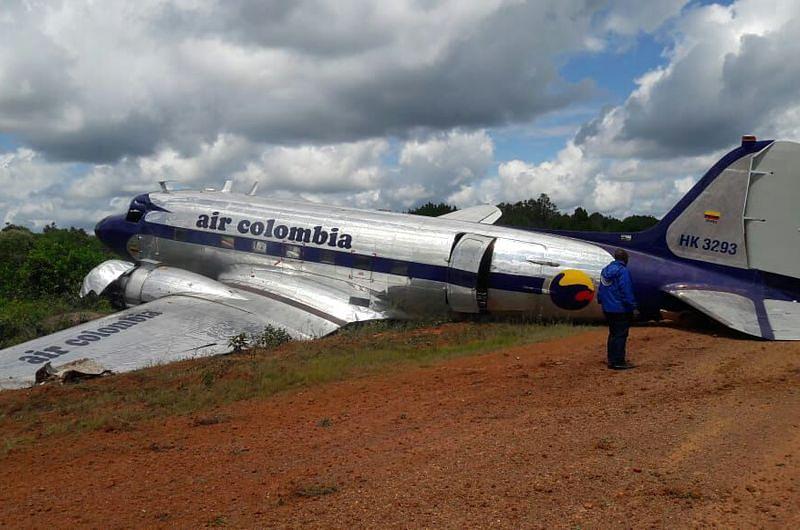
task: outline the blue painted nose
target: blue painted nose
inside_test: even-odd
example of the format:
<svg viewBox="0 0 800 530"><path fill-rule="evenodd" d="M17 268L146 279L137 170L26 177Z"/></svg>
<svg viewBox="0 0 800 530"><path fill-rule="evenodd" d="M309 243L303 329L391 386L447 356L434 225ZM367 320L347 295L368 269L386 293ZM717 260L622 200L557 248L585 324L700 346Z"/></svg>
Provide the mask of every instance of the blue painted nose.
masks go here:
<svg viewBox="0 0 800 530"><path fill-rule="evenodd" d="M128 242L132 236L138 233L138 224L126 221L124 215L112 215L101 220L95 227L95 234L102 243L119 255L126 258L131 259L127 249Z"/></svg>

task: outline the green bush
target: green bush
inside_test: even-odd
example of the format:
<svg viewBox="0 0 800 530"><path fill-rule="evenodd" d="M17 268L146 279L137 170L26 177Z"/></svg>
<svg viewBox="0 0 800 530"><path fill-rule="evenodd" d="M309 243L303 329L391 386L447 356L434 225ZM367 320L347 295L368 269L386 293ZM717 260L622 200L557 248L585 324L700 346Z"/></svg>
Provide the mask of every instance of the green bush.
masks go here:
<svg viewBox="0 0 800 530"><path fill-rule="evenodd" d="M60 229L52 225L46 226L42 233L35 233L24 227L7 224L0 232L0 347L5 347L61 329L74 323L73 319L56 317L75 311L108 312L111 308L107 301L92 297L82 300L77 296L84 277L93 267L112 256L103 246L101 242L81 229Z"/></svg>
<svg viewBox="0 0 800 530"><path fill-rule="evenodd" d="M48 321L48 318L61 313L67 312L71 309L66 302L60 300L54 301L36 300L10 300L0 299L0 349L17 343L26 341L54 331L60 327L65 327L69 324L59 325L58 319Z"/></svg>
<svg viewBox="0 0 800 530"><path fill-rule="evenodd" d="M251 348L252 347L267 349L272 349L277 347L292 340L291 335L284 329L267 324L262 332L251 336L250 341Z"/></svg>
<svg viewBox="0 0 800 530"><path fill-rule="evenodd" d="M233 352L239 352L245 349L249 346L249 341L248 336L244 333L239 333L239 334L229 337L228 343L228 347L231 348Z"/></svg>

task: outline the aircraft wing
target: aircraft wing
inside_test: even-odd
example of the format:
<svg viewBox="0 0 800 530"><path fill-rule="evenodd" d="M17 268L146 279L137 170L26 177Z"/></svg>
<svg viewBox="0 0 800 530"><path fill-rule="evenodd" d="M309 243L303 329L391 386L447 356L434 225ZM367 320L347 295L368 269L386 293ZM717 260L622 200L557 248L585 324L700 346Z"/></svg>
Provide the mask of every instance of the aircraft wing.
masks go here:
<svg viewBox="0 0 800 530"><path fill-rule="evenodd" d="M369 291L363 288L357 291L355 286L344 279L325 275L314 276L308 270L303 274L295 274L289 269L279 271L273 268L242 265L233 267L218 277L218 281L233 288L268 298L300 309L339 327L351 322L386 319L389 315L384 308L379 307Z"/></svg>
<svg viewBox="0 0 800 530"><path fill-rule="evenodd" d="M664 290L721 323L731 328L753 336L774 340L800 340L800 302L766 299L757 296L751 297L736 293L685 287L683 288L668 288Z"/></svg>
<svg viewBox="0 0 800 530"><path fill-rule="evenodd" d="M441 215L439 218L479 223L484 224L492 224L498 220L502 215L502 211L494 205L479 205Z"/></svg>
<svg viewBox="0 0 800 530"><path fill-rule="evenodd" d="M257 294L254 289L234 289L231 296L224 299L192 294L174 294L71 328L15 346L0 351L0 388L14 388L33 385L36 371L50 361L54 367L81 359L91 359L112 372L123 372L188 358L199 357L229 352L228 338L243 332L249 334L259 333L269 324L284 329L296 339L307 339L326 335L348 322L373 313L362 311L334 315L304 303L297 294L291 297L265 291ZM324 300L324 295L316 298Z"/></svg>

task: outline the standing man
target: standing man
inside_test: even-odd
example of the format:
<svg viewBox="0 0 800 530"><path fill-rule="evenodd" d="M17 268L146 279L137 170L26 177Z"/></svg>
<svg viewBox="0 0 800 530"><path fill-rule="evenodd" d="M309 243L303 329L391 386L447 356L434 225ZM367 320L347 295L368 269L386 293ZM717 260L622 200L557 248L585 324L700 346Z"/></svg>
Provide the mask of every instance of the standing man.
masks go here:
<svg viewBox="0 0 800 530"><path fill-rule="evenodd" d="M626 343L636 304L633 292L630 274L627 268L628 258L627 252L622 249L617 249L614 254L614 261L605 267L601 273L601 281L598 294L598 300L602 307L609 329L609 333L607 345L608 369L624 370L636 367L626 361Z"/></svg>

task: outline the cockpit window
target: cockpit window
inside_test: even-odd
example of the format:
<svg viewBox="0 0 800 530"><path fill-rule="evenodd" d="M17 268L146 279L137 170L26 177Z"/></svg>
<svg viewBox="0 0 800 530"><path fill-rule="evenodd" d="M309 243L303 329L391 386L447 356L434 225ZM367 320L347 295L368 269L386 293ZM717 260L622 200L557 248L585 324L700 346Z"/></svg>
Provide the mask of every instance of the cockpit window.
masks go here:
<svg viewBox="0 0 800 530"><path fill-rule="evenodd" d="M126 221L131 222L139 222L145 213L153 206L147 194L144 194L137 196L132 200L126 217Z"/></svg>
<svg viewBox="0 0 800 530"><path fill-rule="evenodd" d="M126 221L131 222L139 222L144 214L144 211L139 210L131 208L128 212L126 216Z"/></svg>

